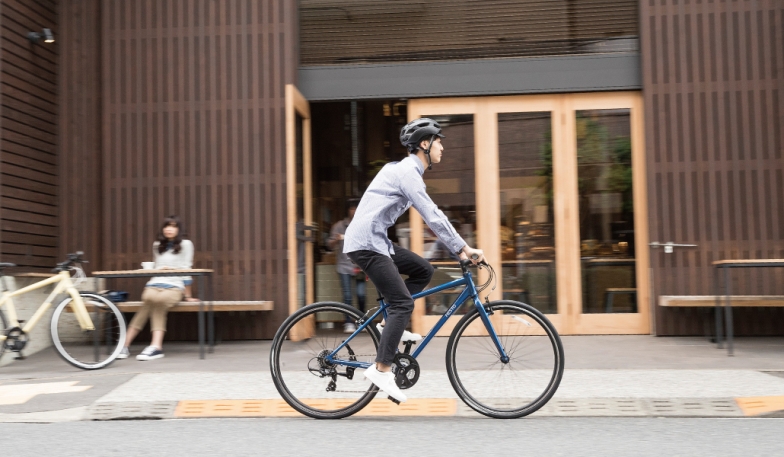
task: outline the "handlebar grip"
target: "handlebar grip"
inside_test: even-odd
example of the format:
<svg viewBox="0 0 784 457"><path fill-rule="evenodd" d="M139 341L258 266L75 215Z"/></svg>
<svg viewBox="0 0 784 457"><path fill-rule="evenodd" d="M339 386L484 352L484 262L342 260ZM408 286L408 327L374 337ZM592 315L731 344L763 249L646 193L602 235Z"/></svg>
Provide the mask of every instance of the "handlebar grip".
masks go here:
<svg viewBox="0 0 784 457"><path fill-rule="evenodd" d="M476 254L472 254L471 257L471 259L475 260L479 258L480 257Z"/></svg>

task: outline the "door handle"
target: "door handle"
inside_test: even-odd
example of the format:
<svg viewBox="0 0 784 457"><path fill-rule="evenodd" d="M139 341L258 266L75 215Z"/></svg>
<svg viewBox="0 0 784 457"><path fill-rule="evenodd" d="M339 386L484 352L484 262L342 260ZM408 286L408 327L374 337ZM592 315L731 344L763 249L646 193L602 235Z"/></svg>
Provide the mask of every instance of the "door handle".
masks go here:
<svg viewBox="0 0 784 457"><path fill-rule="evenodd" d="M663 247L665 253L673 253L675 247L697 247L697 244L683 244L670 242L662 243L655 241L648 244L650 247L655 248Z"/></svg>

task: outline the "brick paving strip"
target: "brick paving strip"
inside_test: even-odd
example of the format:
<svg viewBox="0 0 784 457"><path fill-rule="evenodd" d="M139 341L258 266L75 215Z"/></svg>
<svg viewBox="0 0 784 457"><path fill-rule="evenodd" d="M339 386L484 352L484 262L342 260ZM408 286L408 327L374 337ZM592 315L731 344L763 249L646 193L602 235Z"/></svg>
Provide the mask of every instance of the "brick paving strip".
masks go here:
<svg viewBox="0 0 784 457"><path fill-rule="evenodd" d="M752 370L587 370L568 370L555 397L532 417L555 416L692 417L784 417L784 378ZM86 408L82 420L202 418L209 417L303 417L288 406L277 393L267 372L238 372L234 373L154 373L140 374ZM417 386L407 391L410 401L397 406L380 395L356 416L481 416L462 403L452 391L445 372L424 371ZM341 400L315 397L317 401L336 402Z"/></svg>
<svg viewBox="0 0 784 457"><path fill-rule="evenodd" d="M704 418L735 417L784 417L784 396L743 398L681 398L591 399L587 398L573 399L554 399L530 417L700 417ZM278 398L258 400L185 400L177 402L135 402L95 403L85 413L81 420L159 419L265 417L303 417ZM385 417L400 416L481 416L463 404L459 399L443 398L415 398L398 406L385 399L376 398L355 417L370 416Z"/></svg>

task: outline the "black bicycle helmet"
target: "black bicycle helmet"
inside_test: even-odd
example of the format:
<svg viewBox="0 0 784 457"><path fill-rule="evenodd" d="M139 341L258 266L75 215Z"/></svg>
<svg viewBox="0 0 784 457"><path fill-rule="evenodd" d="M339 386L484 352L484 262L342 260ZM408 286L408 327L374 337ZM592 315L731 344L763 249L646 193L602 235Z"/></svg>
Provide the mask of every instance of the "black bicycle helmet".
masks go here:
<svg viewBox="0 0 784 457"><path fill-rule="evenodd" d="M407 147L409 152L413 153L417 151L419 147L419 143L424 140L432 140L436 136L443 138L442 130L439 124L434 120L427 118L419 118L409 123L402 128L400 135L401 144Z"/></svg>

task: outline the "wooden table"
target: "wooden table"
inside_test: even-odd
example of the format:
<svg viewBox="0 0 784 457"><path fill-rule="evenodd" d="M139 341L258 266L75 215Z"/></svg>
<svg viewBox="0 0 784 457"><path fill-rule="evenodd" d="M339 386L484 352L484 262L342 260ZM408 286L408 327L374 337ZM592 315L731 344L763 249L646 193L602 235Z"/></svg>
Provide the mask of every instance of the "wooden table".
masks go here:
<svg viewBox="0 0 784 457"><path fill-rule="evenodd" d="M715 289L716 293L716 314L715 318L716 322L716 340L718 348L721 348L722 331L721 326L721 318L718 289L719 275L719 271L723 269L724 275L724 282L725 302L724 313L726 321L727 333L727 347L729 356L733 356L733 321L731 301L731 283L728 271L732 268L784 267L784 259L728 259L726 260L715 261L712 263L716 268L716 272L714 276Z"/></svg>
<svg viewBox="0 0 784 457"><path fill-rule="evenodd" d="M198 281L199 308L198 313L198 326L200 359L205 359L205 328L204 305L205 301L204 292L204 278L207 277L209 282L208 319L209 351L211 354L214 350L214 315L212 305L213 297L212 276L213 270L209 269L181 269L177 270L169 269L154 269L152 270L141 269L137 270L101 271L92 272L92 276L98 278L127 278L189 276L196 277Z"/></svg>

